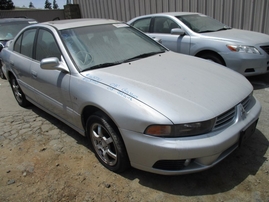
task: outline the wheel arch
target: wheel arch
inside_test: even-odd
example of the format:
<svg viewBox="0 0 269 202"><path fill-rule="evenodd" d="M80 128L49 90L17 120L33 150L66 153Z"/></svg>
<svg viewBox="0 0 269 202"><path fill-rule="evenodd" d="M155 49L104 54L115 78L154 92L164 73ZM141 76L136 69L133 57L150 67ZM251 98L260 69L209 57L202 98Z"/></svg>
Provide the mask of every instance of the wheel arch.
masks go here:
<svg viewBox="0 0 269 202"><path fill-rule="evenodd" d="M7 71L7 78L6 78L9 83L11 82L11 78L13 77L17 79L15 75L12 71Z"/></svg>
<svg viewBox="0 0 269 202"><path fill-rule="evenodd" d="M87 121L90 116L96 114L94 115L98 115L107 118L110 123L111 124L113 125L113 129L116 130L121 136L121 134L116 123L114 121L108 114L101 109L95 106L93 106L87 105L89 106L85 106L81 114L81 119L82 125L84 129L85 133L86 131Z"/></svg>
<svg viewBox="0 0 269 202"><path fill-rule="evenodd" d="M216 52L212 50L203 50L201 51L200 51L193 56L195 56L201 58L203 58L203 54L204 55L210 54L215 56L221 60L224 66L227 66L225 61L221 55Z"/></svg>
<svg viewBox="0 0 269 202"><path fill-rule="evenodd" d="M111 117L105 112L101 109L95 106L85 106L81 115L81 119L83 127L84 127L85 135L87 138L89 137L87 133L87 122L90 116L95 115L101 116L100 117L105 119L111 126L115 132L119 134L119 137L123 143L123 146L126 152L128 160L130 163L128 151L126 147L126 145L122 136L122 135L119 130L117 125Z"/></svg>

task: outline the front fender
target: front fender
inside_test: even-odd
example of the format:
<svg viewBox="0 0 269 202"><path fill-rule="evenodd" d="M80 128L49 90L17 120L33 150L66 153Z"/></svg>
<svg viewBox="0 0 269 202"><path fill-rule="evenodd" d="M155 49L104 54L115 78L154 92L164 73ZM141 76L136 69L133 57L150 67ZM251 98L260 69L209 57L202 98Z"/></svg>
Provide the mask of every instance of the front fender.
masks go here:
<svg viewBox="0 0 269 202"><path fill-rule="evenodd" d="M138 132L143 133L147 126L154 124L173 124L170 120L160 113L151 107L138 100L139 95L135 95L130 92L124 92L102 83L92 79L79 77L81 78L74 78L71 80L70 91L70 96L73 102L74 110L79 117L85 108L85 107L92 106L99 109L108 115L119 128ZM79 118L75 118L76 122L80 121L80 125L83 127L81 122Z"/></svg>

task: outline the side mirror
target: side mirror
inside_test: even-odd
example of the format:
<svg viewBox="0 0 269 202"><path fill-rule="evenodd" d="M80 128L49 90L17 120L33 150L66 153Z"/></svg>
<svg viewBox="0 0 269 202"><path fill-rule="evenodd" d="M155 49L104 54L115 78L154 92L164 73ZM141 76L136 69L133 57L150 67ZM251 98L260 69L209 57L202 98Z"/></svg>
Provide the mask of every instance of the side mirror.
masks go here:
<svg viewBox="0 0 269 202"><path fill-rule="evenodd" d="M182 36L185 35L185 31L180 28L175 28L171 30L171 34L174 35L178 35Z"/></svg>
<svg viewBox="0 0 269 202"><path fill-rule="evenodd" d="M45 58L41 60L40 66L42 69L49 70L57 70L67 72L69 72L68 68L62 63L61 63L57 57L52 57L50 58Z"/></svg>

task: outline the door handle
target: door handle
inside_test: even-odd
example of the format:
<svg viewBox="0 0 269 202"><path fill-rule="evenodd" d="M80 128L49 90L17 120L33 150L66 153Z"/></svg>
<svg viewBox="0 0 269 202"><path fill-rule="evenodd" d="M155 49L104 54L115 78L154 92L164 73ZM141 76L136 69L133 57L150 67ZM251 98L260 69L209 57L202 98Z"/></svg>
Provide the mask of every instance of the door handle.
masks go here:
<svg viewBox="0 0 269 202"><path fill-rule="evenodd" d="M33 78L37 78L37 72L33 71L31 71L31 73L33 77Z"/></svg>

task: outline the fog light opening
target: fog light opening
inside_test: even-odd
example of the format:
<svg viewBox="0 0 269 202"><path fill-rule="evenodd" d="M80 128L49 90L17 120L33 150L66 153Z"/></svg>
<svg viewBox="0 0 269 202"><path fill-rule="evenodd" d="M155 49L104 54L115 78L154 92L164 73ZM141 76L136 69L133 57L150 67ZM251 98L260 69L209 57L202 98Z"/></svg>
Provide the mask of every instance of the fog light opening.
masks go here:
<svg viewBox="0 0 269 202"><path fill-rule="evenodd" d="M188 166L190 164L191 160L192 159L186 159L184 163L184 166Z"/></svg>
<svg viewBox="0 0 269 202"><path fill-rule="evenodd" d="M255 72L255 69L254 68L250 68L245 70L246 73L251 72Z"/></svg>

